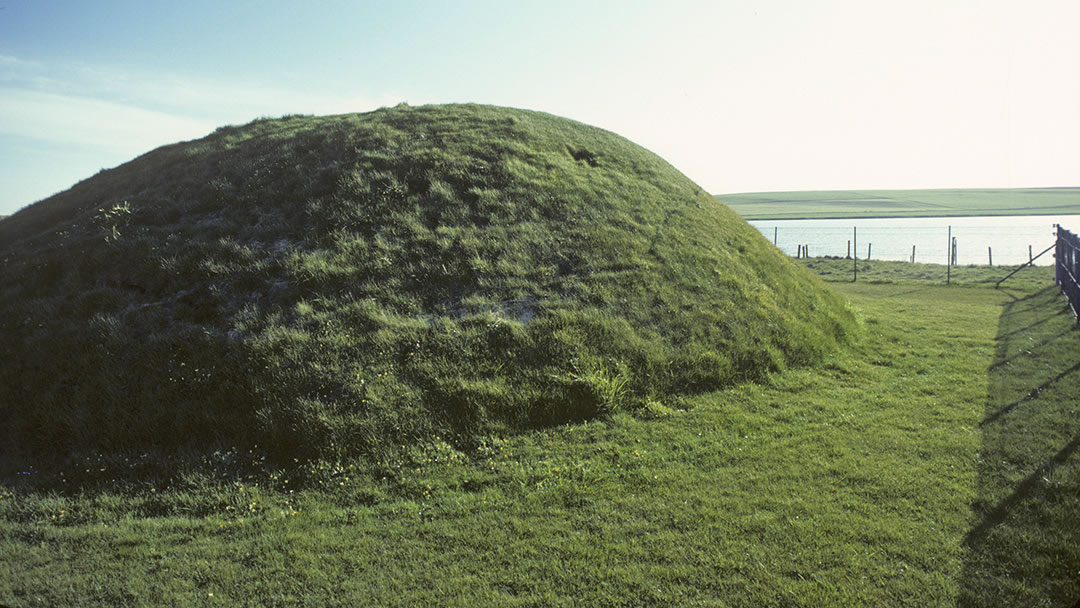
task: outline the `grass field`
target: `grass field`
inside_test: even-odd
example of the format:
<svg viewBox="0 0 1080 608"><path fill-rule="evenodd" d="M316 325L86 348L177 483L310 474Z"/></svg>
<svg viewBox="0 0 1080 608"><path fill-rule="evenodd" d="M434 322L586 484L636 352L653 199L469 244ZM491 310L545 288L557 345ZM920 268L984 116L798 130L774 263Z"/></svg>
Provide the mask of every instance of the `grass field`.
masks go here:
<svg viewBox="0 0 1080 608"><path fill-rule="evenodd" d="M1080 596L1080 334L1045 268L1000 288L938 285L935 277L906 276L899 267L871 281L831 283L849 299L862 327L856 346L811 368L774 374L766 385L742 385L599 420L486 441L466 454L436 436L373 465L344 461L288 470L273 467L254 454L218 453L170 484L112 482L145 461L82 462L80 489L66 492L62 477L43 484L29 469L0 488L0 604L15 606L89 605L442 605L559 606L582 605L829 606L1071 606Z"/></svg>
<svg viewBox="0 0 1080 608"><path fill-rule="evenodd" d="M1028 290L1041 288L1054 281L1052 267L1019 267L1015 265L992 266L982 265L955 265L948 269L945 265L879 260L858 260L857 265L857 281L872 283L911 283L945 285L994 287L1000 280L1003 288ZM817 257L801 260L804 264L828 282L848 282L855 278L854 260L838 257Z"/></svg>
<svg viewBox="0 0 1080 608"><path fill-rule="evenodd" d="M717 195L718 199L747 219L806 219L880 217L932 217L994 215L1057 215L1080 214L1080 188L1029 188L1025 189L950 189L818 191L749 193Z"/></svg>

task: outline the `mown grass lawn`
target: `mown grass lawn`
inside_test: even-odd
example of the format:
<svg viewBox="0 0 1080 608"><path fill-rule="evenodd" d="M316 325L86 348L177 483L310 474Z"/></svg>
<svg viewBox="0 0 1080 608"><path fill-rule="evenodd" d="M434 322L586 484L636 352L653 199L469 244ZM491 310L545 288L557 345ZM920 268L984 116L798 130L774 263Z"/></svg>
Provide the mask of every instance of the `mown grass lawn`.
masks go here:
<svg viewBox="0 0 1080 608"><path fill-rule="evenodd" d="M163 489L131 484L65 493L32 491L13 481L0 491L0 605L442 605L989 606L1069 606L1080 597L1080 334L1043 268L1041 280L999 290L915 282L831 284L846 295L859 316L863 333L853 348L812 368L777 373L767 385L749 385L651 407L648 413L617 413L609 419L491 440L467 455L438 438L374 466L321 463L299 491L290 491L286 471L228 478L193 475Z"/></svg>

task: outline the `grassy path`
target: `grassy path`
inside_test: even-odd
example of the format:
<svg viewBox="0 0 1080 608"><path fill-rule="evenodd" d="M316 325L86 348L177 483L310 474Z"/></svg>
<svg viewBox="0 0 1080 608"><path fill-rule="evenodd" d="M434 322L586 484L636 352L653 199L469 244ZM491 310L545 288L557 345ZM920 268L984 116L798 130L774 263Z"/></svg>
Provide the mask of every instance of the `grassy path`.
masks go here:
<svg viewBox="0 0 1080 608"><path fill-rule="evenodd" d="M814 369L780 373L769 386L746 386L652 408L652 420L619 413L608 421L563 427L485 444L467 455L438 439L383 463L376 476L326 464L319 481L294 494L274 472L261 478L218 481L194 477L171 488L132 487L66 496L0 487L0 605L484 605L933 606L982 605L1067 606L1080 597L1080 415L1080 337L1052 288L999 289L911 284L835 283L862 317L863 335L856 347Z"/></svg>

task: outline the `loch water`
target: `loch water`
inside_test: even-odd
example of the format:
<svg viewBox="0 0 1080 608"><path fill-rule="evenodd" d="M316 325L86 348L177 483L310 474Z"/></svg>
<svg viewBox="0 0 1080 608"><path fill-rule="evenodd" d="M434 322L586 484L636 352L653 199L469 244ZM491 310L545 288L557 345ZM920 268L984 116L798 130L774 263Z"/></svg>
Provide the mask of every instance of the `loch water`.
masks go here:
<svg viewBox="0 0 1080 608"><path fill-rule="evenodd" d="M1041 216L1005 216L783 220L754 220L749 222L780 249L788 255L795 256L804 244L809 256L848 256L849 248L857 248L858 259L866 259L869 248L870 259L910 261L914 245L916 262L946 264L949 247L949 231L956 240L957 264L988 264L991 252L993 265L1016 265L1029 261L1029 249L1035 256L1055 243L1055 224L1075 232L1080 232L1080 215ZM1053 265L1052 250L1035 261L1036 265Z"/></svg>

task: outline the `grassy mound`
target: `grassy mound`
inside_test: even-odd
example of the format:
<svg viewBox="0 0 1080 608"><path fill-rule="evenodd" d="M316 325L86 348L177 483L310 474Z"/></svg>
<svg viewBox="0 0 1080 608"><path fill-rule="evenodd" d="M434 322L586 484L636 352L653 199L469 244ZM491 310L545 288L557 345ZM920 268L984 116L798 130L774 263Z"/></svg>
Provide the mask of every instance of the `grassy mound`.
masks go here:
<svg viewBox="0 0 1080 608"><path fill-rule="evenodd" d="M6 445L40 457L78 452L257 444L282 457L378 455L392 445L435 433L467 443L483 435L593 417L621 408L656 408L678 396L761 378L771 371L812 361L844 340L853 319L843 303L730 211L657 156L612 133L546 114L483 106L400 107L333 117L287 117L220 129L204 139L162 147L17 213L0 223L0 388L0 428L7 428Z"/></svg>

